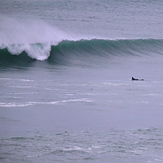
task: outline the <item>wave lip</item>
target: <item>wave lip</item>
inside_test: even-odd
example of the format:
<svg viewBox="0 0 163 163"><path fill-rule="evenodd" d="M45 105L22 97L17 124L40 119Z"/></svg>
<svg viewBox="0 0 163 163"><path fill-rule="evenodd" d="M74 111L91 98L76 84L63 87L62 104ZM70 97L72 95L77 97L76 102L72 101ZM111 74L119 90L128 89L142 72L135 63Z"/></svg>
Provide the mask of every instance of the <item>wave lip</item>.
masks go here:
<svg viewBox="0 0 163 163"><path fill-rule="evenodd" d="M48 43L38 43L34 44L14 44L6 46L6 48L10 54L16 55L20 55L21 53L26 52L29 57L33 59L40 60L42 61L47 59L49 57L51 49L51 45Z"/></svg>

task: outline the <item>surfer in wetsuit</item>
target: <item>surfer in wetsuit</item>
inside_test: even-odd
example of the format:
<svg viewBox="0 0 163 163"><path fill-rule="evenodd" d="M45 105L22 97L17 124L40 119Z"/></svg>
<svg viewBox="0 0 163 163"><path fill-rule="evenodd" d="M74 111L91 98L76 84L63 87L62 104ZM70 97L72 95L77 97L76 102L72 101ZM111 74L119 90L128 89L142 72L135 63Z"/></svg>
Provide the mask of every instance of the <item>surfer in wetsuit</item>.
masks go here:
<svg viewBox="0 0 163 163"><path fill-rule="evenodd" d="M132 81L144 81L144 79L137 79L133 77L132 76Z"/></svg>

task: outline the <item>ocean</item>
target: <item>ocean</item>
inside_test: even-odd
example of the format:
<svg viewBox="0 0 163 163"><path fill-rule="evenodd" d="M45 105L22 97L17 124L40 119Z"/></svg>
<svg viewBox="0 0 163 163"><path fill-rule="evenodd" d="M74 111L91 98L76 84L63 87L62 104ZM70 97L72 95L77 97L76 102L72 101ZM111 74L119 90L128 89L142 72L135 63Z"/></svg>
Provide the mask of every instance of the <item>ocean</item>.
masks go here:
<svg viewBox="0 0 163 163"><path fill-rule="evenodd" d="M163 0L100 0L0 0L0 162L7 163L56 163L60 162L73 163L86 163L84 162L97 163L105 162L114 163L159 163L163 162L163 59ZM132 77L143 80L132 80Z"/></svg>

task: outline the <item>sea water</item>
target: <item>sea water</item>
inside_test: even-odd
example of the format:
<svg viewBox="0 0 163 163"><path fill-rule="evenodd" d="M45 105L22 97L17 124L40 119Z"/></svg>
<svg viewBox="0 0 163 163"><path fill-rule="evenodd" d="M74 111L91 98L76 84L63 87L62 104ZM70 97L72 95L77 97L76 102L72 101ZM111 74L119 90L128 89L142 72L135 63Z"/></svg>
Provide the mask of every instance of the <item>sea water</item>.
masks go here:
<svg viewBox="0 0 163 163"><path fill-rule="evenodd" d="M154 1L148 0L133 1L127 0L122 1L104 0L100 1L96 0L27 0L1 0L0 3L0 162L9 163L34 162L32 163L71 162L99 162L122 163L152 163L163 162L163 100L163 75L162 71L163 67L163 21L162 17L163 5L163 1L159 0ZM143 79L143 81L131 81L132 77Z"/></svg>

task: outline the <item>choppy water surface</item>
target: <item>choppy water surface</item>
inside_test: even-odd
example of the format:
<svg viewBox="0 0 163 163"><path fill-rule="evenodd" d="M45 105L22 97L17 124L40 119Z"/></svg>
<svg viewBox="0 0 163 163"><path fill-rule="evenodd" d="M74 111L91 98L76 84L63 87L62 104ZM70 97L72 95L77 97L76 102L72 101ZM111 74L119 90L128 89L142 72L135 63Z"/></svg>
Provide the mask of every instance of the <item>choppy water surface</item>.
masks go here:
<svg viewBox="0 0 163 163"><path fill-rule="evenodd" d="M69 132L67 131L63 132L51 133L50 135L37 133L33 136L17 137L5 138L1 139L1 147L3 151L1 154L1 159L4 162L31 162L29 161L36 162L85 162L87 161L92 162L109 162L107 161L116 162L154 162L162 162L163 158L161 154L162 152L162 143L163 139L162 130L152 128L150 129L126 130L117 130L113 129L105 132L101 131L91 131ZM17 154L19 151L19 157Z"/></svg>

